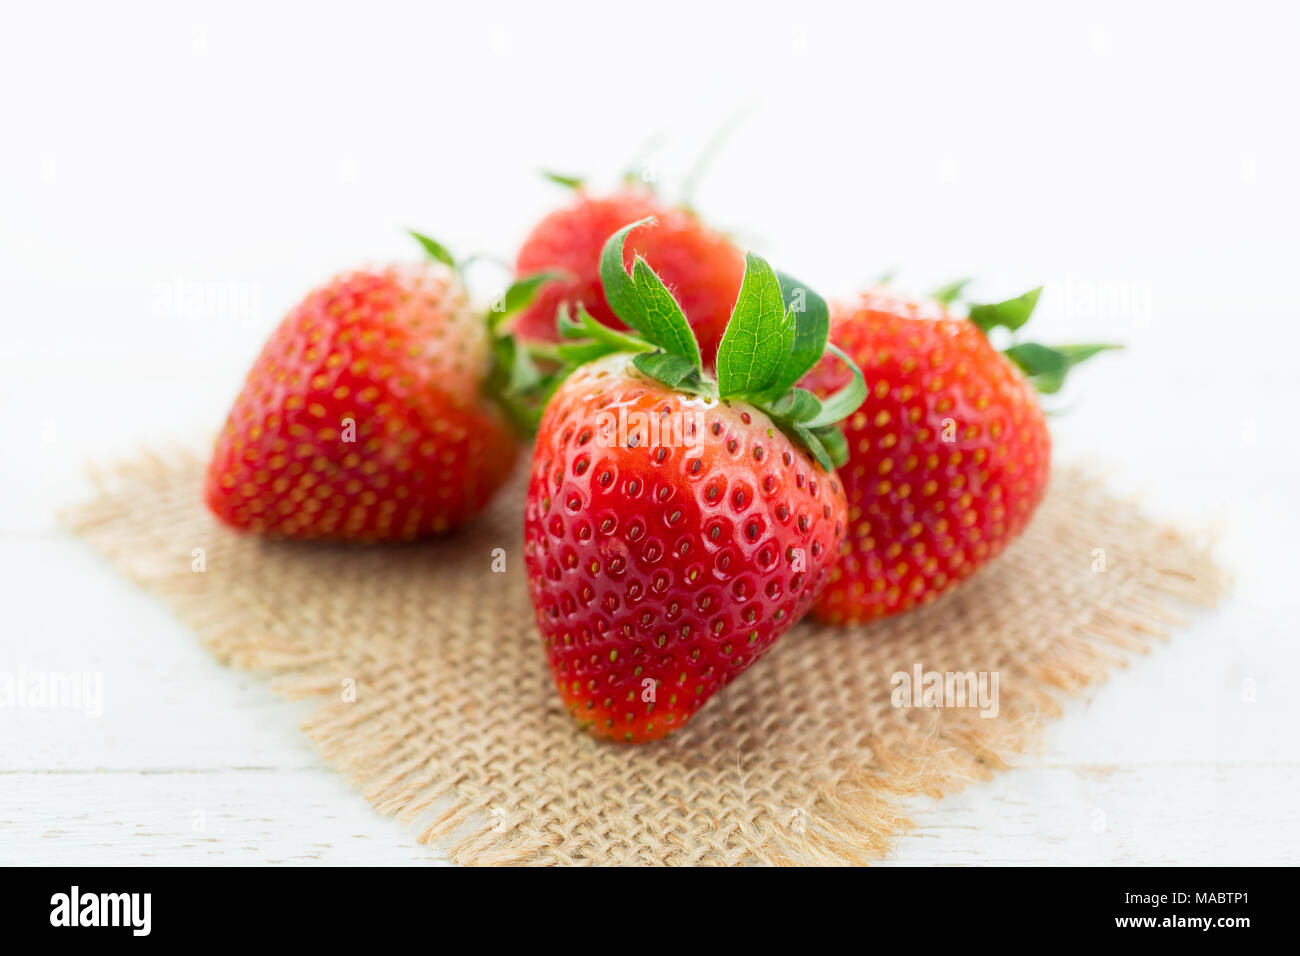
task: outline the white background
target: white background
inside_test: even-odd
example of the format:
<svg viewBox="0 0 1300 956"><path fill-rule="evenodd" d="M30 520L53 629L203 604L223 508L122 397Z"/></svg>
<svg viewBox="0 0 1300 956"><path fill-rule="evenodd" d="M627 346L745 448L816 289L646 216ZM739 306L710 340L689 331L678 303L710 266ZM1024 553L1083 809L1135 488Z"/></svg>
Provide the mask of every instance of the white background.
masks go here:
<svg viewBox="0 0 1300 956"><path fill-rule="evenodd" d="M899 844L897 862L1294 863L1300 858L1297 589L1297 220L1300 203L1295 10L1275 5L696 4L357 5L353 8L251 4L8 5L0 19L0 456L0 668L104 672L104 716L0 709L0 862L428 862L436 859L326 768L295 726L306 706L279 702L258 678L221 668L154 601L129 587L54 524L54 510L87 494L81 465L170 441L197 443L218 426L261 340L299 295L340 267L415 255L402 226L424 229L457 249L509 256L532 221L566 197L535 174L544 167L612 183L656 135L664 142L643 167L671 195L720 127L732 130L694 191L702 214L830 296L845 296L888 268L920 291L967 274L990 300L1048 282L1035 331L1046 341L1124 340L1129 350L1080 372L1054 422L1059 460L1089 460L1156 512L1220 534L1219 554L1238 579L1232 599L1074 705L1024 767L917 812L918 829ZM487 267L477 274L487 292L500 278Z"/></svg>

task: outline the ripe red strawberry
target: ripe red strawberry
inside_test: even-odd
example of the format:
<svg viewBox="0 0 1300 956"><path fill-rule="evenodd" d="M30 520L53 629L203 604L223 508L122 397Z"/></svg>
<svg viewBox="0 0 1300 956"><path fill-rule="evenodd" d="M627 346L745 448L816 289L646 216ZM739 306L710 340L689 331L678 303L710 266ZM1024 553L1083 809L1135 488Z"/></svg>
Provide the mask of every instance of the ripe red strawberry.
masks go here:
<svg viewBox="0 0 1300 956"><path fill-rule="evenodd" d="M831 338L860 366L870 389L864 403L844 422L849 458L840 470L849 501L849 530L841 558L813 613L822 621L848 625L881 618L931 601L995 557L1022 532L1044 494L1049 475L1050 436L1035 389L1055 391L1068 368L1104 347L1094 346L1052 349L1026 342L1001 354L987 341L986 330L996 325L1019 328L1032 312L1039 290L1000 305L973 307L970 319L954 317L940 301L907 299L880 287L835 310ZM842 370L823 363L802 384L820 395L839 387L845 378Z"/></svg>
<svg viewBox="0 0 1300 956"><path fill-rule="evenodd" d="M538 432L525 511L525 554L532 600L558 689L569 711L595 736L629 742L655 740L681 727L714 694L756 661L812 604L827 580L842 540L846 514L844 497L827 452L835 405L790 399L789 387L823 353L827 325L824 304L817 300L802 314L786 307L792 292L810 294L751 255L732 321L720 348L718 382L706 377L690 330L670 295L639 256L630 279L623 269L622 245L629 226L610 239L603 257L604 286L619 316L649 342L609 331L583 312L582 330L595 341L566 347L579 359L610 352L575 371L549 400ZM861 400L860 377L839 403L847 410Z"/></svg>
<svg viewBox="0 0 1300 956"><path fill-rule="evenodd" d="M572 310L580 304L596 319L615 328L625 328L607 302L600 281L599 262L603 244L612 233L629 222L654 216L657 224L639 231L625 249L625 267L630 267L635 256L641 254L674 295L696 335L706 364L711 365L746 268L744 254L726 236L705 226L693 213L669 206L644 189L628 189L606 197L594 197L581 192L571 204L548 215L536 225L519 250L515 267L520 275L563 270L570 277L545 284L530 307L515 320L514 329L521 338L548 341L555 341L557 307L566 302Z"/></svg>
<svg viewBox="0 0 1300 956"><path fill-rule="evenodd" d="M236 528L278 536L372 541L409 539L454 528L479 512L512 470L517 440L499 410L481 394L492 356L483 317L472 310L457 274L445 264L432 264L346 273L308 294L281 322L252 368L219 437L206 479L205 502L220 519Z"/></svg>

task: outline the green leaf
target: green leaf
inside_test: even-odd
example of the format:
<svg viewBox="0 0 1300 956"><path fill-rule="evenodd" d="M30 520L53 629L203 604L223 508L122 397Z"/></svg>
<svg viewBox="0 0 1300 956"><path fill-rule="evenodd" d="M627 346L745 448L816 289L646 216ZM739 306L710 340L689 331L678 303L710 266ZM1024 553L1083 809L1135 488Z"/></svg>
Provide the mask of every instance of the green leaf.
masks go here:
<svg viewBox="0 0 1300 956"><path fill-rule="evenodd" d="M1123 348L1117 345L1098 344L1051 347L1032 342L1025 342L1013 346L1005 350L1004 354L1025 373L1036 390L1043 394L1054 394L1061 389L1069 371L1077 365L1101 352Z"/></svg>
<svg viewBox="0 0 1300 956"><path fill-rule="evenodd" d="M822 402L821 413L805 423L809 429L816 429L831 425L848 417L859 409L867 396L867 390L863 374L855 362L834 343L829 343L826 350L835 355L849 367L853 377L849 383Z"/></svg>
<svg viewBox="0 0 1300 956"><path fill-rule="evenodd" d="M667 351L679 355L698 369L701 365L701 356L695 335L675 298L644 259L637 255L633 265L632 279L643 309L645 327L643 331L647 338Z"/></svg>
<svg viewBox="0 0 1300 956"><path fill-rule="evenodd" d="M672 389L679 389L698 373L698 368L688 360L676 354L659 351L638 353L633 360L633 364L643 373Z"/></svg>
<svg viewBox="0 0 1300 956"><path fill-rule="evenodd" d="M518 279L508 287L498 301L494 302L489 317L489 328L495 329L508 317L526 308L531 304L541 286L549 281L566 278L569 274L561 271L545 271L527 275Z"/></svg>
<svg viewBox="0 0 1300 956"><path fill-rule="evenodd" d="M509 343L509 350L512 354L513 360L509 366L508 388L512 393L521 394L535 387L541 381L541 376L527 349L520 347L517 340L511 337L498 340L504 343Z"/></svg>
<svg viewBox="0 0 1300 956"><path fill-rule="evenodd" d="M418 241L430 257L452 268L457 268L454 258L444 246L432 238L413 230L408 230L409 234Z"/></svg>
<svg viewBox="0 0 1300 956"><path fill-rule="evenodd" d="M717 369L720 396L740 395L762 408L791 439L802 446L827 471L844 459L848 445L834 423L858 408L867 394L861 371L835 345L828 346L829 310L824 300L809 288L788 275L775 272L761 257L749 254L738 300L718 350ZM809 391L794 384L823 357L828 347L851 367L855 380L831 397L829 406Z"/></svg>
<svg viewBox="0 0 1300 956"><path fill-rule="evenodd" d="M623 250L627 234L637 228L654 222L654 217L648 217L622 228L611 236L603 246L600 267L602 286L612 311L629 326L644 333L642 310L633 280L624 267Z"/></svg>
<svg viewBox="0 0 1300 956"><path fill-rule="evenodd" d="M492 364L484 389L496 402L521 434L528 435L535 431L547 399L569 371L566 367L544 374L539 371L524 343L512 336L498 336L491 341Z"/></svg>
<svg viewBox="0 0 1300 956"><path fill-rule="evenodd" d="M814 418L821 413L822 405L816 395L802 388L793 388L783 394L774 402L764 408L773 416L795 422L805 422Z"/></svg>
<svg viewBox="0 0 1300 956"><path fill-rule="evenodd" d="M527 349L515 337L506 335L495 338L492 342L492 346L497 392L518 395L526 392L535 387L542 377Z"/></svg>
<svg viewBox="0 0 1300 956"><path fill-rule="evenodd" d="M812 289L787 274L776 271L788 319L793 318L794 330L792 346L775 380L768 390L769 394L779 396L792 386L819 361L824 353L829 331L829 309L824 299Z"/></svg>
<svg viewBox="0 0 1300 956"><path fill-rule="evenodd" d="M533 389L521 394L514 393L506 389L492 394L498 405L506 414L512 424L521 435L528 436L535 433L547 403L553 393L564 380L569 370L564 369L542 377Z"/></svg>
<svg viewBox="0 0 1300 956"><path fill-rule="evenodd" d="M824 448L834 465L838 467L846 463L849 457L849 448L847 440L842 431L837 426L826 426L812 431Z"/></svg>
<svg viewBox="0 0 1300 956"><path fill-rule="evenodd" d="M814 431L801 424L791 423L788 427L798 441L807 449L814 459L824 470L829 471L833 469L835 465L834 461Z"/></svg>
<svg viewBox="0 0 1300 956"><path fill-rule="evenodd" d="M1071 368L1104 351L1122 350L1125 346L1117 344L1090 344L1088 345L1066 345L1056 346L1057 350L1063 352L1068 357Z"/></svg>
<svg viewBox="0 0 1300 956"><path fill-rule="evenodd" d="M652 216L628 225L617 231L606 242L601 255L600 271L607 302L618 317L630 327L642 333L652 344L686 359L698 368L701 363L699 348L693 333L676 300L645 261L637 256L630 276L623 265L623 251L627 235L634 229L656 222Z"/></svg>
<svg viewBox="0 0 1300 956"><path fill-rule="evenodd" d="M563 352L566 346L575 351L598 346L602 349L597 355L607 355L611 352L638 352L654 350L654 346L642 339L622 333L596 320L581 302L577 304L577 319L571 319L567 302L562 302L555 314L555 323L562 339L583 339L574 346L560 345L559 349Z"/></svg>
<svg viewBox="0 0 1300 956"><path fill-rule="evenodd" d="M556 351L562 360L575 366L590 362L621 350L603 342L583 341L575 343L562 343L556 346Z"/></svg>
<svg viewBox="0 0 1300 956"><path fill-rule="evenodd" d="M1014 331L1020 329L1028 320L1033 312L1044 287L1040 286L1020 296L1000 303L970 306L969 319L985 332L1000 326Z"/></svg>
<svg viewBox="0 0 1300 956"><path fill-rule="evenodd" d="M772 267L759 256L747 252L745 273L732 314L719 345L716 364L719 396L759 395L775 385L794 344L796 324L793 315L787 313L780 283Z"/></svg>
<svg viewBox="0 0 1300 956"><path fill-rule="evenodd" d="M1069 358L1064 352L1038 343L1028 342L1015 345L1005 350L1004 354L1029 376L1058 373L1063 374L1070 366Z"/></svg>
<svg viewBox="0 0 1300 956"><path fill-rule="evenodd" d="M565 187L576 190L580 190L584 187L585 183L584 179L577 177L565 175L551 171L542 170L543 177L552 182Z"/></svg>
<svg viewBox="0 0 1300 956"><path fill-rule="evenodd" d="M966 278L948 283L938 289L932 294L932 298L947 306L960 297L965 288L973 280Z"/></svg>
<svg viewBox="0 0 1300 956"><path fill-rule="evenodd" d="M597 324L580 301L577 305L578 316L575 320L572 316L567 302L561 302L557 310L556 320L558 333L563 338L585 338L590 335L589 328Z"/></svg>
<svg viewBox="0 0 1300 956"><path fill-rule="evenodd" d="M1054 372L1044 373L1030 377L1030 382L1039 394L1054 394L1060 391L1067 374L1063 372Z"/></svg>

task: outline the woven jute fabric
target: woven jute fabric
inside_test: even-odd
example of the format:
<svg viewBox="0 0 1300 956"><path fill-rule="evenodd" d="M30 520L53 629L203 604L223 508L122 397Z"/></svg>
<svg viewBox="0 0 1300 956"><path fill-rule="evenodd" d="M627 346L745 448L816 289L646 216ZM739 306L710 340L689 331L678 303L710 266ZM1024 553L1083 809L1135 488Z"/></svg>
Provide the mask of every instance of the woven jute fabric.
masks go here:
<svg viewBox="0 0 1300 956"><path fill-rule="evenodd" d="M636 748L600 742L578 731L555 691L528 601L521 549L522 485L515 484L471 528L439 542L372 548L267 541L234 533L215 523L200 502L202 463L191 454L141 455L98 476L99 496L64 519L145 590L162 596L224 663L273 675L280 691L321 702L304 726L327 760L352 778L375 809L413 825L422 841L446 847L452 860L468 864L864 864L885 855L907 825L906 806L921 794L938 798L1013 762L1063 701L1168 632L1183 604L1216 601L1225 581L1203 544L1157 523L1076 470L1058 469L1028 532L985 570L931 606L852 631L799 625L669 740ZM998 713L987 718L978 707L895 706L895 673L912 673L926 671L998 674Z"/></svg>

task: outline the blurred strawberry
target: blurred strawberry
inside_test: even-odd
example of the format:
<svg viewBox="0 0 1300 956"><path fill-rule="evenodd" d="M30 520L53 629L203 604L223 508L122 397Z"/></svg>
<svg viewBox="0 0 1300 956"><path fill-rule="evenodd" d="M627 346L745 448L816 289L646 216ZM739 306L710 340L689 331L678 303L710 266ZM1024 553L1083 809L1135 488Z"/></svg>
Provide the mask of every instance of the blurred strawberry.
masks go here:
<svg viewBox="0 0 1300 956"><path fill-rule="evenodd" d="M448 255L432 240L416 235L437 260L423 265L347 272L309 293L281 322L253 366L221 432L207 474L204 497L216 517L237 528L275 536L365 541L403 540L448 531L477 515L510 473L518 443L503 411L484 391L495 360L487 324L471 305Z"/></svg>
<svg viewBox="0 0 1300 956"><path fill-rule="evenodd" d="M1055 392L1072 366L1109 346L1048 347L1025 342L1000 353L985 336L996 325L1017 331L1028 320L1041 290L999 304L971 307L969 319L951 315L944 301L959 292L959 283L932 300L906 299L883 287L864 292L856 302L834 309L831 337L861 368L868 386L867 398L845 423L849 459L840 469L849 504L849 529L843 553L813 613L831 624L853 624L885 617L933 600L991 560L1022 532L1044 494L1049 476L1050 436L1036 391ZM823 362L801 384L823 395L843 385L846 377L842 369Z"/></svg>
<svg viewBox="0 0 1300 956"><path fill-rule="evenodd" d="M606 197L594 197L580 189L572 203L543 217L525 240L517 255L516 270L520 275L559 270L567 277L544 284L532 305L519 316L513 328L521 338L544 341L556 340L556 312L562 303L574 310L579 304L598 320L614 328L625 328L607 302L600 282L599 261L603 245L611 234L629 222L654 216L656 223L641 229L626 245L624 265L630 268L635 257L640 254L671 291L696 335L706 367L711 366L744 274L745 257L729 238L705 225L693 212L666 204L645 188L629 187Z"/></svg>

